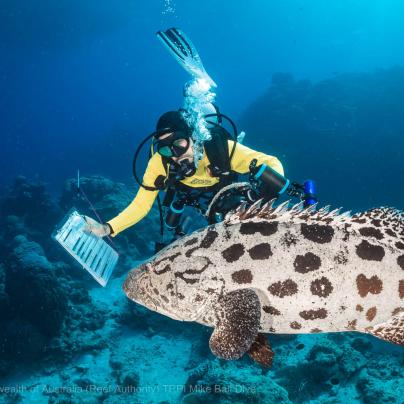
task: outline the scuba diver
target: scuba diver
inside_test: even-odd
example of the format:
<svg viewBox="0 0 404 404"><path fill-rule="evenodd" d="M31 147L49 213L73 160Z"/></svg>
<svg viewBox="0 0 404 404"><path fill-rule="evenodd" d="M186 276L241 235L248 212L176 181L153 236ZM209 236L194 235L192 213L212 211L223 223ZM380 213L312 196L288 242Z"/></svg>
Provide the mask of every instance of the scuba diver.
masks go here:
<svg viewBox="0 0 404 404"><path fill-rule="evenodd" d="M148 214L157 198L160 214L160 226L161 240L156 245L156 252L175 239L185 234L189 216L184 218L184 207L191 206L204 215L209 223L215 223L222 220L227 212L234 209L244 202L251 205L260 199L268 201L277 198L284 193L290 196L300 196L306 206L316 203L314 184L308 180L304 186L294 183L283 177L284 172L282 164L276 157L253 150L240 143L237 129L233 121L219 111L212 101L215 95L209 90L217 85L206 72L196 48L185 34L177 28L171 28L165 31L157 31L157 36L175 59L195 80L184 89L185 108L164 113L158 120L155 132L145 138L139 146L134 156L133 169L134 176L140 187L133 201L119 214L105 223L100 223L88 217L86 230L100 237L114 236L137 223ZM136 170L136 162L141 148L151 138L152 144L148 163L142 182L138 176ZM169 242L164 240L164 229L168 229L171 233ZM232 136L225 127L224 121L228 122L232 129ZM249 175L248 182L239 182L242 175ZM162 203L159 196L159 191L165 191L165 197ZM162 213L165 208L165 220Z"/></svg>
<svg viewBox="0 0 404 404"><path fill-rule="evenodd" d="M135 153L133 163L133 174L140 187L134 199L121 213L104 223L81 187L79 170L77 176L77 192L88 202L99 222L72 209L51 236L80 263L100 285L105 286L115 267L119 256L109 236L115 236L137 223L148 214L156 199L159 207L161 239L156 243L156 252L180 237L202 225L195 220L189 225L193 218L188 208L193 208L203 215L210 225L222 221L227 213L241 206L256 208L263 202L274 200L283 195L301 198L301 206L316 209L316 193L313 181L308 180L302 185L285 179L282 163L275 157L254 150L242 144L245 132L238 133L236 126L229 117L221 113L213 103L215 96L211 89L217 85L208 75L194 46L181 30L175 28L157 32L158 37L176 60L193 76L193 80L186 85L184 91L184 108L164 113L159 119L155 131L140 143ZM148 163L142 180L137 176L136 163L142 147L151 139L151 144ZM162 202L160 196L160 191L166 193ZM102 237L107 237L112 245L104 241ZM168 237L164 238L166 229Z"/></svg>
<svg viewBox="0 0 404 404"><path fill-rule="evenodd" d="M224 188L237 182L239 175L247 174L265 178L265 171L270 173L271 178L279 177L275 185L280 181L283 189L286 183L283 179L284 169L278 158L253 150L237 142L222 125L208 119L213 116L220 122L223 115L219 112L206 115L209 126L211 139L205 142L202 158L197 162L194 153L193 128L187 123L186 116L187 112L183 110L165 112L159 119L155 132L147 138L152 138L152 149L156 151L151 156L137 194L131 203L115 217L102 224L87 217L88 230L99 237L114 236L138 222L149 213L160 190L166 191L163 206L167 208L166 226L174 231L177 236L182 235L179 220L185 206L192 206L204 214L207 210L210 202ZM221 220L226 213L240 204L240 199L229 198L227 193L224 203L215 212L215 217L207 220L212 223ZM266 194L267 199L278 195L281 189L276 188L270 192L262 192L261 197Z"/></svg>
<svg viewBox="0 0 404 404"><path fill-rule="evenodd" d="M283 177L284 172L282 164L276 157L253 150L240 143L236 126L230 118L220 112L212 102L215 95L209 90L217 85L206 72L196 48L185 34L177 28L171 28L165 31L157 31L157 36L175 59L195 80L184 89L185 108L167 112L160 117L157 123L156 131L143 140L136 151L133 164L134 176L140 187L133 201L120 213L115 217L102 224L88 217L86 230L100 237L117 235L124 230L137 223L148 214L157 198L160 214L160 224L161 240L156 245L156 251L186 233L187 221L183 216L185 206L191 206L204 215L210 224L221 221L228 212L234 209L244 202L251 205L260 199L265 200L275 199L284 193L290 196L300 196L306 206L316 203L314 184L308 180L304 186L294 183ZM150 138L152 143L148 164L142 181L137 177L136 162L140 150ZM170 229L172 240L164 241L164 228ZM225 127L224 121L228 122L232 128L232 136ZM248 182L239 182L242 175L249 175ZM165 196L162 203L158 194L165 190ZM163 209L167 211L163 219Z"/></svg>

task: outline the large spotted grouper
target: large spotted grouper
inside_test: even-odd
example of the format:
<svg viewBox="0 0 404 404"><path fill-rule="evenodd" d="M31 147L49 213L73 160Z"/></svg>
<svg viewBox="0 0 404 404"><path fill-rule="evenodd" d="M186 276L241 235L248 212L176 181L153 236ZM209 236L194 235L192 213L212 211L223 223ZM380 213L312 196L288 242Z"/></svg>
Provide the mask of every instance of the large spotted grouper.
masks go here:
<svg viewBox="0 0 404 404"><path fill-rule="evenodd" d="M238 359L246 353L263 365L271 365L273 354L264 333L311 333L353 331L362 332L404 346L404 213L391 208L377 208L353 215L331 211L326 207L316 211L312 208L303 209L302 203L290 207L285 203L275 208L271 202L261 207L258 203L249 208L242 206L220 223L208 227L180 239L129 273L123 287L128 297L150 309L180 321L194 321L214 328L209 344L212 351L216 356L227 359Z"/></svg>

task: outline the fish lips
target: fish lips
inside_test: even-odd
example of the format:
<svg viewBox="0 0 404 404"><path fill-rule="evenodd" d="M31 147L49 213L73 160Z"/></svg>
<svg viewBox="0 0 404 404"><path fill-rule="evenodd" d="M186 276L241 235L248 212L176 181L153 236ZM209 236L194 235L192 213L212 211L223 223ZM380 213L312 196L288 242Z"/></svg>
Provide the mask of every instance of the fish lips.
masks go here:
<svg viewBox="0 0 404 404"><path fill-rule="evenodd" d="M133 301L137 301L136 297L139 296L139 286L143 277L147 274L148 268L147 264L141 264L138 268L131 271L128 275L122 287L126 295Z"/></svg>

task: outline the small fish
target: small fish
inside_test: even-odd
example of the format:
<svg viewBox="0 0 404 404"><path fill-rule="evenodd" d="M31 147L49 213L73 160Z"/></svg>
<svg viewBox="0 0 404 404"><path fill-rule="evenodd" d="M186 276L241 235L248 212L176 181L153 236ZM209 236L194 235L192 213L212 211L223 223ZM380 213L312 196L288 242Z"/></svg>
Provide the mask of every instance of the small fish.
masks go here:
<svg viewBox="0 0 404 404"><path fill-rule="evenodd" d="M404 213L391 208L378 208L352 215L325 207L316 211L314 207L304 209L302 203L289 207L288 201L276 207L270 202L262 206L258 202L249 208L243 205L221 222L183 237L163 250L148 261L130 272L123 286L124 291L130 299L151 309L179 321L194 321L214 328L209 344L213 353L220 358L237 359L246 354L262 365L271 366L273 354L265 334L272 333L292 334L355 331L370 334L390 342L404 346Z"/></svg>

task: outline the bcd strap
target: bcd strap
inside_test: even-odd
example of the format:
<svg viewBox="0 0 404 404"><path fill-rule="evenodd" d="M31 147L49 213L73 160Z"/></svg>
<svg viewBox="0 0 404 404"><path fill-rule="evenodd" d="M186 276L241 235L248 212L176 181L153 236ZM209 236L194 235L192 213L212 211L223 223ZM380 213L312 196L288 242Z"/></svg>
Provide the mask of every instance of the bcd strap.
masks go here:
<svg viewBox="0 0 404 404"><path fill-rule="evenodd" d="M159 175L156 179L154 185L157 190L163 190L166 186L166 176L162 175Z"/></svg>
<svg viewBox="0 0 404 404"><path fill-rule="evenodd" d="M229 154L228 140L230 139L229 133L222 127L215 127L210 130L212 138L211 140L207 141L204 145L207 156L210 163L209 168L213 176L222 178L230 175L231 169Z"/></svg>

